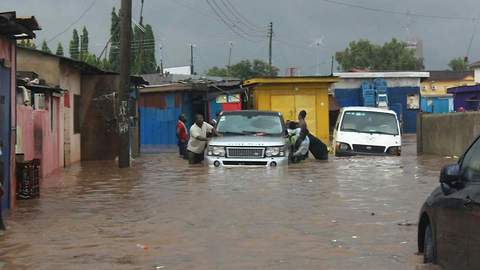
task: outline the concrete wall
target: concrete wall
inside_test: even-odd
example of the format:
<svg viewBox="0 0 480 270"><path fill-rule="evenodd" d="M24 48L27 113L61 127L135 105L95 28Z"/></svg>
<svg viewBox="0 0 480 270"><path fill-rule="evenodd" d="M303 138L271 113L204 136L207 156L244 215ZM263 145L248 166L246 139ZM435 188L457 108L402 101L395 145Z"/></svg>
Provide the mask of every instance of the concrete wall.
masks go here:
<svg viewBox="0 0 480 270"><path fill-rule="evenodd" d="M81 74L79 70L70 67L63 63L60 66L60 71L61 75L60 80L60 88L67 90L65 94L70 101L69 107L65 107L64 101L65 97L62 100L62 107L64 115L62 131L64 139L64 143L63 147L64 153L65 167L81 160L81 133L74 133L74 119L73 115L74 111L74 95L81 95Z"/></svg>
<svg viewBox="0 0 480 270"><path fill-rule="evenodd" d="M364 81L368 81L373 82L373 78L341 78L337 83L333 84L332 89L360 89L361 85ZM420 78L383 78L387 83L388 87L410 87L414 86L416 87L420 87Z"/></svg>
<svg viewBox="0 0 480 270"><path fill-rule="evenodd" d="M44 55L40 53L33 51L25 49L19 48L17 55L17 71L32 71L38 74L40 78L45 80L48 85L56 86L60 85L60 73L59 58L52 56Z"/></svg>
<svg viewBox="0 0 480 270"><path fill-rule="evenodd" d="M105 117L111 118L113 113L113 107L110 102L101 103L100 107L95 103L93 99L100 96L113 93L117 91L119 83L119 75L95 75L87 76L82 76L81 87L82 94L81 103L81 129L82 133L81 140L81 152L82 160L113 160L117 156L118 136L115 134L117 125L109 126Z"/></svg>
<svg viewBox="0 0 480 270"><path fill-rule="evenodd" d="M418 151L420 153L444 155L450 156L455 155L459 156L463 154L468 147L480 133L480 112L469 112L467 113L431 114L421 114L419 117L417 133Z"/></svg>

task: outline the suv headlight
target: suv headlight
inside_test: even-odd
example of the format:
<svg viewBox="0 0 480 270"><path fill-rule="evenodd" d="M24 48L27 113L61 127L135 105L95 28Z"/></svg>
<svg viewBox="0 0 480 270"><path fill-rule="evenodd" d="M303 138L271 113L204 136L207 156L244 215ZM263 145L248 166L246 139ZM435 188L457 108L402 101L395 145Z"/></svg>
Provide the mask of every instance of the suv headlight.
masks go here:
<svg viewBox="0 0 480 270"><path fill-rule="evenodd" d="M224 157L226 152L225 149L225 147L215 146L209 146L208 148L207 155L210 156L217 156Z"/></svg>
<svg viewBox="0 0 480 270"><path fill-rule="evenodd" d="M346 151L350 150L350 145L345 143L339 142L337 142L336 146L336 150L339 151Z"/></svg>
<svg viewBox="0 0 480 270"><path fill-rule="evenodd" d="M286 146L281 146L279 147L267 147L265 152L265 156L267 157L271 157L284 156L286 155Z"/></svg>

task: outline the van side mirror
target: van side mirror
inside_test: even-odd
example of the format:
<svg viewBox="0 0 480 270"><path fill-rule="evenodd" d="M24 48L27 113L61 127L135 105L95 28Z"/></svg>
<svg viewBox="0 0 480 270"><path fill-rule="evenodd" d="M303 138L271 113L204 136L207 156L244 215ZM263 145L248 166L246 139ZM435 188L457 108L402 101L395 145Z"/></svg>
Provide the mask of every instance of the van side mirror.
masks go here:
<svg viewBox="0 0 480 270"><path fill-rule="evenodd" d="M460 180L460 166L457 164L453 164L451 165L447 165L443 167L441 172L440 179L440 183L443 184L451 185L452 183L457 182Z"/></svg>

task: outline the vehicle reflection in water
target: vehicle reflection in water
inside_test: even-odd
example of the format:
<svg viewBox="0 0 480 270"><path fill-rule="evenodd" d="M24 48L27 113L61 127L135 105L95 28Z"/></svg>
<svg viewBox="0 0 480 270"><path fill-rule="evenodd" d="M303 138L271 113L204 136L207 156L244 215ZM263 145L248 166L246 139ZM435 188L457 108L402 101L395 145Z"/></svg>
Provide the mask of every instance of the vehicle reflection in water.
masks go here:
<svg viewBox="0 0 480 270"><path fill-rule="evenodd" d="M5 262L5 269L155 269L158 265L170 269L423 269L435 269L420 264L422 258L416 255L416 225L420 206L438 182L438 172L442 164L454 161L436 157L415 157L415 142L406 140L402 157L366 157L334 158L326 163L310 160L284 168L213 168L189 166L174 154L149 155L137 160L131 170L118 170L113 162L82 163L54 176L43 186L41 199L32 201L20 201L17 209L8 215L8 232L0 238L0 265Z"/></svg>

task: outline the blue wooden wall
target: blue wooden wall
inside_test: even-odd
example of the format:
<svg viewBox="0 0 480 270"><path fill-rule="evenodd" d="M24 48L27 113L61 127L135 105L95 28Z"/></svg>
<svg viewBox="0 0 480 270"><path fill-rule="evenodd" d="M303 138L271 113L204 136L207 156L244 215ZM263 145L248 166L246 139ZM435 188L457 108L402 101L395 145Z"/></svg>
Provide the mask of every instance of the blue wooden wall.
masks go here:
<svg viewBox="0 0 480 270"><path fill-rule="evenodd" d="M0 139L3 143L3 147L1 148L2 154L0 157L0 166L3 166L0 170L4 172L0 177L5 193L1 200L1 205L2 209L9 208L10 204L10 183L11 179L10 174L10 163L11 141L11 78L10 69L5 68L0 65Z"/></svg>

